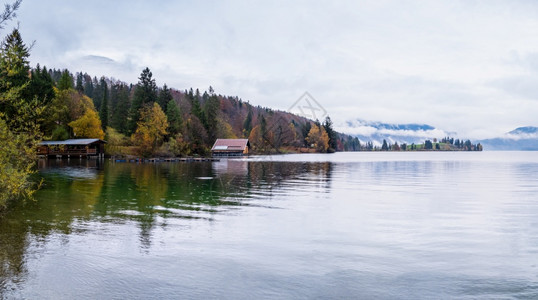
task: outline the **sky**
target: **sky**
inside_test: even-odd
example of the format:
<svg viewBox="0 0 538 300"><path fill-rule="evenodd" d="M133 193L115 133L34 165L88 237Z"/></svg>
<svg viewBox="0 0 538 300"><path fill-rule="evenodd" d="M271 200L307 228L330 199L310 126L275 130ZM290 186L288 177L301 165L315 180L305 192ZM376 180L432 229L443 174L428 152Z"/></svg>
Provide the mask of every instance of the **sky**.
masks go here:
<svg viewBox="0 0 538 300"><path fill-rule="evenodd" d="M1 35L18 22L23 39L29 43L35 41L30 58L31 64L86 72L97 77L104 75L135 84L143 68L150 68L159 87L164 84L182 90L192 87L206 90L211 85L218 94L237 96L254 104L288 111L306 91L330 116L337 126L356 119L389 123L424 123L467 138L487 138L501 135L520 126L538 126L538 1L511 0L419 1L317 1L107 1L23 0L16 22L10 22Z"/></svg>

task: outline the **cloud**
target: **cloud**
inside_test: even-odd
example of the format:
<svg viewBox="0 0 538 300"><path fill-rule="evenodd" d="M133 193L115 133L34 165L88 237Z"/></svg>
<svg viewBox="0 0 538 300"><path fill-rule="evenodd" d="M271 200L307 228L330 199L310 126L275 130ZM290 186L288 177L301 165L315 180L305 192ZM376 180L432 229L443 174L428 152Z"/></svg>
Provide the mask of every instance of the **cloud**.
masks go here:
<svg viewBox="0 0 538 300"><path fill-rule="evenodd" d="M180 89L193 87L203 89L211 85L221 94L236 95L255 104L285 110L306 91L310 92L330 114L333 120L364 118L394 123L422 122L465 135L482 134L499 134L509 131L524 122L532 125L538 112L538 91L533 84L538 77L538 3L531 1L454 1L428 2L413 0L403 2L373 1L292 1L249 2L234 0L221 2L143 1L100 1L88 2L52 0L48 1L25 0L18 15L24 39L38 41L32 52L31 62L52 67L86 71L98 76L107 75L135 83L142 69L147 66L151 69L159 85L165 84ZM108 62L97 57L110 58Z"/></svg>

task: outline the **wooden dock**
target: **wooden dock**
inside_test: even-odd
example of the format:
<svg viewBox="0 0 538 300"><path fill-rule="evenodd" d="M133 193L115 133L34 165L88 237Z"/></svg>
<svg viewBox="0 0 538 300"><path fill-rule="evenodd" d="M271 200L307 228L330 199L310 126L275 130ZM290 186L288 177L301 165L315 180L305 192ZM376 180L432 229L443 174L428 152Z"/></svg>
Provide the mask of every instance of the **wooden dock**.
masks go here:
<svg viewBox="0 0 538 300"><path fill-rule="evenodd" d="M164 158L146 158L130 157L124 158L114 157L109 158L115 162L120 162L143 163L147 163L170 162L209 162L220 161L220 158L202 157L186 157Z"/></svg>

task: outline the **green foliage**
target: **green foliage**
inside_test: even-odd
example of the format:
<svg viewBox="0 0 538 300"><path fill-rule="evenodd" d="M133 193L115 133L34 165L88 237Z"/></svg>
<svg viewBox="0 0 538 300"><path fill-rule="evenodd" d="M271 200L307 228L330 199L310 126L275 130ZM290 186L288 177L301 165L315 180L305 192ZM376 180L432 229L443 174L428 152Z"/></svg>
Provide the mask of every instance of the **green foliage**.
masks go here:
<svg viewBox="0 0 538 300"><path fill-rule="evenodd" d="M424 149L428 150L432 150L433 148L433 142L432 144L431 140L426 140L424 144Z"/></svg>
<svg viewBox="0 0 538 300"><path fill-rule="evenodd" d="M249 105L249 109L246 117L243 124L243 129L245 133L245 137L248 137L253 127L252 122L252 109Z"/></svg>
<svg viewBox="0 0 538 300"><path fill-rule="evenodd" d="M111 126L116 129L123 134L128 134L128 125L127 121L129 116L130 103L129 96L129 87L122 83L115 84L111 86L111 102L113 103L112 108Z"/></svg>
<svg viewBox="0 0 538 300"><path fill-rule="evenodd" d="M73 89L74 88L73 81L73 77L70 72L66 69L62 72L62 74L60 79L58 82L58 88L60 91L65 90Z"/></svg>
<svg viewBox="0 0 538 300"><path fill-rule="evenodd" d="M101 120L102 128L107 128L108 126L109 114L108 95L108 87L104 77L102 77L100 81L100 88L102 88L103 92L103 96L100 109L99 114Z"/></svg>
<svg viewBox="0 0 538 300"><path fill-rule="evenodd" d="M57 126L52 132L51 140L57 140L55 141L61 140L65 140L69 138L69 134L65 127L61 126Z"/></svg>
<svg viewBox="0 0 538 300"><path fill-rule="evenodd" d="M162 89L159 93L157 102L161 107L164 111L167 107L167 105L173 98L170 89L168 88L166 84L165 84Z"/></svg>
<svg viewBox="0 0 538 300"><path fill-rule="evenodd" d="M178 106L175 101L175 100L172 99L167 103L166 108L166 114L169 125L168 131L171 136L174 136L180 133L181 133L182 129L183 123L179 107Z"/></svg>
<svg viewBox="0 0 538 300"><path fill-rule="evenodd" d="M142 72L139 78L139 82L135 88L135 91L130 110L128 129L129 132L134 132L137 126L137 122L139 121L140 117L140 109L147 104L151 104L157 100L157 87L155 81L152 77L152 73L149 68L145 68Z"/></svg>
<svg viewBox="0 0 538 300"><path fill-rule="evenodd" d="M2 116L0 116L0 206L0 210L4 209L10 201L26 198L30 198L36 189L37 185L30 180L30 175L34 173L35 157L36 149L39 135L35 132L27 133L15 133L10 129Z"/></svg>
<svg viewBox="0 0 538 300"><path fill-rule="evenodd" d="M78 72L76 76L76 84L75 89L80 93L84 92L83 80L83 76L82 72Z"/></svg>
<svg viewBox="0 0 538 300"><path fill-rule="evenodd" d="M107 127L106 130L106 136L105 138L107 142L107 145L114 146L126 146L130 144L129 138L111 127Z"/></svg>
<svg viewBox="0 0 538 300"><path fill-rule="evenodd" d="M220 108L220 102L216 95L211 95L208 99L205 105L205 114L207 119L206 124L206 128L208 132L208 138L211 140L216 140L217 136L217 129L218 121L217 119L219 114Z"/></svg>
<svg viewBox="0 0 538 300"><path fill-rule="evenodd" d="M29 77L28 75L30 70L28 58L29 56L29 49L24 43L18 29L14 29L3 41L0 48L0 76L2 79L0 82L0 91L4 92L15 87L21 87L29 81Z"/></svg>
<svg viewBox="0 0 538 300"><path fill-rule="evenodd" d="M329 151L332 152L336 151L338 147L337 144L337 139L338 137L336 132L333 128L333 124L329 116L327 116L323 125L324 128L328 135L329 139Z"/></svg>

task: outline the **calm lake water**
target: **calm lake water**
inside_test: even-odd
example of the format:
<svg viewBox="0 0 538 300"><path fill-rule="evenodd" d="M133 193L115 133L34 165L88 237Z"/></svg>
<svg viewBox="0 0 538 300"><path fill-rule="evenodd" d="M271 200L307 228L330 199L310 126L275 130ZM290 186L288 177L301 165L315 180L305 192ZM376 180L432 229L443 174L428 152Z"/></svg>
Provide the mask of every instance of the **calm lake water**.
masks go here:
<svg viewBox="0 0 538 300"><path fill-rule="evenodd" d="M341 153L322 155L307 154L263 157L203 163L173 163L139 164L72 160L40 162L40 173L46 180L33 202L18 205L0 220L0 299L188 299L193 298L270 299L333 298L348 299L531 298L538 299L538 152L429 153Z"/></svg>

